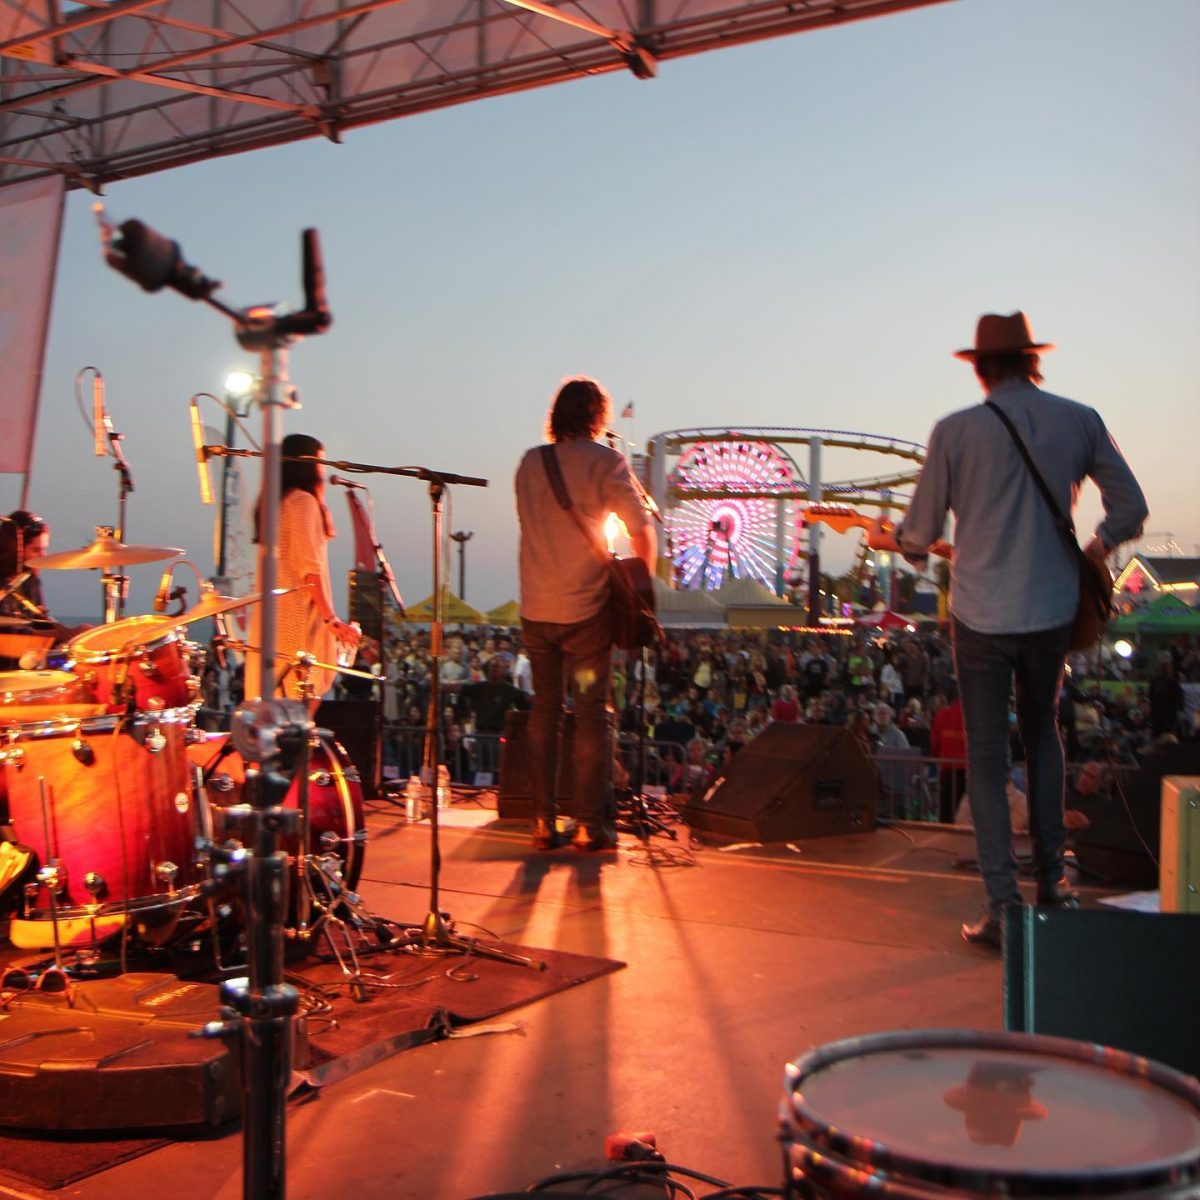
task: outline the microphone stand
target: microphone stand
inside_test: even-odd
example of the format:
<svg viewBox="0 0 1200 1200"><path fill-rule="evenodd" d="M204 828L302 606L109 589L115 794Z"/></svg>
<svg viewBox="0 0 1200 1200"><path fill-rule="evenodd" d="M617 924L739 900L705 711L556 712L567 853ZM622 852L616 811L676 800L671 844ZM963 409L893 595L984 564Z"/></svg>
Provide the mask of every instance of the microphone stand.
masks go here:
<svg viewBox="0 0 1200 1200"><path fill-rule="evenodd" d="M419 944L425 953L454 952L470 953L485 958L540 970L545 970L545 963L456 935L439 906L440 847L439 842L438 768L442 761L440 694L440 678L444 614L444 592L442 585L443 498L446 484L454 478L422 470L422 475L429 483L432 532L432 559L434 590L431 632L431 670L428 718L423 758L430 780L431 869L430 874L430 906L420 930Z"/></svg>
<svg viewBox="0 0 1200 1200"><path fill-rule="evenodd" d="M286 1193L286 1099L291 1070L292 1019L299 1006L299 992L284 981L283 959L288 882L287 854L280 849L280 837L297 834L299 813L283 806L297 762L302 760L313 726L304 705L263 696L246 702L233 715L230 740L249 762L260 766L247 769L245 793L251 804L239 813L236 826L253 850L232 852L213 846L208 850L217 867L208 894L239 882L245 910L248 976L223 982L221 1020L208 1023L202 1036L236 1039L240 1044L243 1081L243 1200L283 1200ZM221 285L184 261L179 245L134 219L113 230L98 209L102 242L107 262L151 293L168 286L192 300L201 300L231 318L239 345L260 354L260 401L263 411L263 460L260 535L261 642L262 678L271 679L275 662L277 551L280 498L282 409L297 405L288 383L288 346L299 338L322 333L331 325L316 230L303 231L304 310L288 313L266 305L240 310L217 301L212 294Z"/></svg>
<svg viewBox="0 0 1200 1200"><path fill-rule="evenodd" d="M128 497L135 489L130 466L122 450L124 435L115 431L105 411L104 430L114 460L114 469L119 475L117 525L111 534L117 542L124 542L127 501ZM129 579L119 568L114 572L105 567L101 576L103 593L104 623L108 624L122 619Z"/></svg>

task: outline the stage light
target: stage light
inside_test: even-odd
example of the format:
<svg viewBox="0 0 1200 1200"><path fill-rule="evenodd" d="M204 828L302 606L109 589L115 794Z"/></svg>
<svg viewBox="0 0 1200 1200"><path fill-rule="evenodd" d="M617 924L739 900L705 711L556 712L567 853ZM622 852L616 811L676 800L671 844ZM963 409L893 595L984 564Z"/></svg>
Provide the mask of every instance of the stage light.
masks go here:
<svg viewBox="0 0 1200 1200"><path fill-rule="evenodd" d="M1122 638L1114 642L1113 647L1114 652L1120 657L1127 660L1133 655L1133 645L1127 640Z"/></svg>
<svg viewBox="0 0 1200 1200"><path fill-rule="evenodd" d="M257 389L258 382L257 377L242 369L235 369L226 376L224 383L224 388L227 396L233 400L242 400L251 397Z"/></svg>

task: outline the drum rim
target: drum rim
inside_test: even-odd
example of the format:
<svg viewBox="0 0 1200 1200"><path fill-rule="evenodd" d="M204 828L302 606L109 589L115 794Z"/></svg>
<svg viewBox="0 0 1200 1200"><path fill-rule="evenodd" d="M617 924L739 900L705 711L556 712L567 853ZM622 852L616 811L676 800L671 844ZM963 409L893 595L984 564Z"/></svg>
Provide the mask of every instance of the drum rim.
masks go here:
<svg viewBox="0 0 1200 1200"><path fill-rule="evenodd" d="M1147 1080L1189 1102L1200 1116L1200 1081L1157 1061L1112 1047L1055 1036L1012 1031L944 1028L888 1031L848 1038L813 1048L785 1067L785 1095L780 1111L781 1139L785 1145L798 1144L819 1155L839 1154L852 1169L902 1173L911 1182L969 1183L973 1179L997 1179L997 1172L922 1160L829 1122L803 1104L802 1083L817 1072L849 1059L904 1050L973 1049L1044 1053L1117 1071L1131 1078ZM1190 1151L1136 1166L1088 1169L1088 1179L1095 1183L1126 1182L1142 1186L1170 1181L1181 1166L1200 1167L1200 1146ZM1003 1173L1004 1182L1021 1186L1079 1182L1078 1171L1015 1169Z"/></svg>
<svg viewBox="0 0 1200 1200"><path fill-rule="evenodd" d="M78 661L91 665L103 665L109 662L131 657L139 650L155 651L178 640L177 626L169 618L145 615L129 617L114 623L97 625L74 636L67 643L67 649L73 653ZM162 631L150 638L132 636L122 644L101 649L88 648L86 639L127 625L130 630L151 628Z"/></svg>
<svg viewBox="0 0 1200 1200"><path fill-rule="evenodd" d="M201 895L202 883L186 884L172 892L154 893L125 900L83 905L57 904L54 910L39 907L26 912L22 919L33 922L48 922L56 920L82 920L125 915L131 915L190 904Z"/></svg>
<svg viewBox="0 0 1200 1200"><path fill-rule="evenodd" d="M132 714L106 712L84 717L49 717L42 721L22 722L1 726L0 740L19 745L22 740L30 739L35 740L74 735L111 735L119 725L126 725L130 731L144 725L180 725L186 729L194 723L196 704L151 711L137 711Z"/></svg>

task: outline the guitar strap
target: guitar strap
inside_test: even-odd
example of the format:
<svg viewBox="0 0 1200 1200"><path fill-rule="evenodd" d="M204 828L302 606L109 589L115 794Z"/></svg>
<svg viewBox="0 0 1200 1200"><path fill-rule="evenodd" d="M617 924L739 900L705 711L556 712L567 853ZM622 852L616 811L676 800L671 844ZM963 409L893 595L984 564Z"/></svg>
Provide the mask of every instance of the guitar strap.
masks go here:
<svg viewBox="0 0 1200 1200"><path fill-rule="evenodd" d="M1068 545L1081 572L1081 585L1088 580L1088 567L1085 552L1079 544L1074 524L1068 515L1064 515L1011 419L999 406L989 400L985 404L1005 426L1025 463L1060 532ZM1097 612L1106 619L1111 611L1111 598L1098 596L1093 597Z"/></svg>
<svg viewBox="0 0 1200 1200"><path fill-rule="evenodd" d="M611 557L597 540L592 530L588 528L570 498L556 453L555 445L551 443L539 447L543 465L559 506L571 516L589 544L607 568L611 568Z"/></svg>

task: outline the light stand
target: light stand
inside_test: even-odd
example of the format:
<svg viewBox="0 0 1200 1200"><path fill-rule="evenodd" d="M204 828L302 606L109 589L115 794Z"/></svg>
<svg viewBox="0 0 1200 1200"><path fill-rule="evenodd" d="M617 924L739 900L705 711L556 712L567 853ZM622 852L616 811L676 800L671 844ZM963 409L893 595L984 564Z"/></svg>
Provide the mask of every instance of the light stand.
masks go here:
<svg viewBox="0 0 1200 1200"><path fill-rule="evenodd" d="M465 545L474 535L473 531L458 531L450 534L450 538L457 543L459 556L459 598L465 601L466 597L465 590Z"/></svg>

